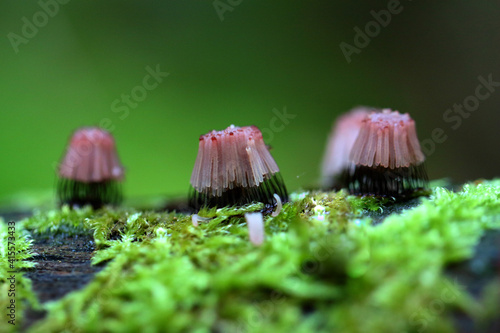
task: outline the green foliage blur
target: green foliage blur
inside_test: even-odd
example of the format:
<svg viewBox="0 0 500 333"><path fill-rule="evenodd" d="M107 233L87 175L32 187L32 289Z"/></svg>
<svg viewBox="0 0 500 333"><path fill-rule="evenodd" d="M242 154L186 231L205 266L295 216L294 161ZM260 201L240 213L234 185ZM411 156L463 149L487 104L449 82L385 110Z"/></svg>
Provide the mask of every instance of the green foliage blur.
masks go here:
<svg viewBox="0 0 500 333"><path fill-rule="evenodd" d="M402 10L348 62L339 46L343 41L353 45L357 27L364 29L367 23L374 20L373 12L386 9L390 1L218 1L70 1L56 6L54 0L30 1L5 0L0 3L0 87L2 94L0 101L0 196L27 190L51 189L54 185L56 166L62 156L71 132L80 126L103 125L114 133L122 162L127 168L125 194L134 197L157 195L185 196L197 152L198 136L214 129L221 130L232 124L242 126L254 124L261 128L275 129L267 140L290 190L317 186L325 142L333 120L340 114L357 105L389 107L410 113L416 121L420 139L432 138L433 129L442 128L447 138L428 156L428 168L431 178L450 177L457 181L498 175L499 152L491 146L498 145L497 128L500 118L494 107L500 102L500 92L494 93L455 129L442 119L444 112L474 92L480 75L500 80L499 45L500 3L491 1L401 1ZM156 87L127 106L122 98L144 82L148 67L170 73ZM276 120L276 110L285 110L291 115L284 124ZM50 12L46 23L40 11ZM27 23L40 25L30 31Z"/></svg>

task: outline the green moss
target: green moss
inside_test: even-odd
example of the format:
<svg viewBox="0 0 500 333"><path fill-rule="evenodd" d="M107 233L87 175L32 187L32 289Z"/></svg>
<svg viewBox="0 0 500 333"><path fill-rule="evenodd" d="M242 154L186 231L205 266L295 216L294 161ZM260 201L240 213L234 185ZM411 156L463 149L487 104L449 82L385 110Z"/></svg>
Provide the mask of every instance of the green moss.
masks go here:
<svg viewBox="0 0 500 333"><path fill-rule="evenodd" d="M28 261L33 255L30 249L31 241L28 235L16 225L15 227L7 224L0 217L0 307L2 310L2 319L0 322L0 332L7 332L15 331L22 323L22 312L29 306L39 308L40 306L31 288L31 281L23 275L22 270L32 268L35 263ZM15 318L6 317L7 307L12 304L11 300L14 300L16 314ZM14 319L15 325L10 324L8 321ZM11 283L15 283L15 288L11 288ZM14 277L13 281L10 277Z"/></svg>
<svg viewBox="0 0 500 333"><path fill-rule="evenodd" d="M446 264L469 258L486 229L500 229L500 180L475 185L465 185L460 192L454 193L438 187L416 207L387 217L382 225L372 226L365 212L384 210L391 202L349 196L342 192L335 193L315 192L294 194L277 217L265 216L266 241L258 248L248 241L248 232L243 213L260 209L261 205L252 205L239 209L202 210L199 215L208 219L194 228L190 216L130 209L70 210L66 208L46 213L39 213L22 223L24 229L39 233L93 233L98 248L93 257L93 264L108 263L84 289L71 293L59 301L47 303L48 317L34 326L31 332L94 331L156 331L160 330L235 331L265 332L270 331L414 332L424 328L430 332L453 332L449 312L457 308L479 321L499 311L489 295L498 293L500 282L492 282L483 298L476 300L451 278L443 274ZM443 306L436 311L436 303Z"/></svg>
<svg viewBox="0 0 500 333"><path fill-rule="evenodd" d="M71 210L68 206L63 206L61 209L44 212L36 209L33 216L20 222L22 228L37 236L44 235L57 235L62 234L70 236L89 233L91 231L90 218L95 218L96 216L90 207L86 207L82 209Z"/></svg>

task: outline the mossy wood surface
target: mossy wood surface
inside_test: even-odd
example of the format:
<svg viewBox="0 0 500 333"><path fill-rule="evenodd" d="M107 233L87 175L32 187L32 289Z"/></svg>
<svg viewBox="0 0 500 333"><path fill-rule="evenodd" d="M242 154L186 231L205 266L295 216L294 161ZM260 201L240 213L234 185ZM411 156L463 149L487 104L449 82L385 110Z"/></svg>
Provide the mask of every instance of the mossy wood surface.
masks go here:
<svg viewBox="0 0 500 333"><path fill-rule="evenodd" d="M462 186L457 192L434 186L431 195L412 207L390 214L381 222L377 215L392 208L390 201L349 196L342 192L310 192L293 194L278 216L265 215L265 242L257 247L250 242L243 213L262 209L262 204L233 208L202 210L197 214L208 219L193 227L190 215L144 211L127 208L93 210L89 208L36 211L33 216L16 223L17 268L25 272L17 274L17 326L9 325L2 312L0 332L16 331L22 327L24 314L28 311L46 310L46 316L29 327L28 332L142 332L175 331L218 332L456 332L463 318L478 331L487 330L500 314L500 274L498 263L489 280L478 290L471 292L449 268L473 258L483 236L500 229L500 179ZM33 241L41 237L74 239L88 237L96 247L90 259L97 272L89 283L59 299L43 303L38 300L28 276L36 272ZM0 308L5 309L9 301L7 277L9 269L5 244L8 236L6 223L0 223Z"/></svg>

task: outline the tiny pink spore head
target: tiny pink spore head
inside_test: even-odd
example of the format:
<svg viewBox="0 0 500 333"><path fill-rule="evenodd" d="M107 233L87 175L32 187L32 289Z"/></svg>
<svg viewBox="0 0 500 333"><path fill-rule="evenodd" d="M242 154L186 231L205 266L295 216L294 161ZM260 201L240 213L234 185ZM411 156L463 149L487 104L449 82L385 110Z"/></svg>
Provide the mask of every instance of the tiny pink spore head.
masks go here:
<svg viewBox="0 0 500 333"><path fill-rule="evenodd" d="M75 131L71 139L65 155L59 167L59 176L63 178L86 183L97 182L101 182L111 180L123 180L124 170L121 164L117 153L114 139L110 133L102 129L95 127L87 127Z"/></svg>
<svg viewBox="0 0 500 333"><path fill-rule="evenodd" d="M221 196L224 191L238 187L249 187L258 186L266 179L280 171L264 142L261 131L255 126L239 127L232 125L221 131L212 131L207 134L200 136L198 153L191 177L191 184L197 191L209 194L213 196Z"/></svg>
<svg viewBox="0 0 500 333"><path fill-rule="evenodd" d="M401 114L397 111L393 111L390 109L384 109L381 113L373 112L366 117L362 122L358 136L353 145L350 155L351 161L356 165L361 165L371 167L397 168L415 166L421 164L425 159L420 146L416 132L415 123L407 113Z"/></svg>
<svg viewBox="0 0 500 333"><path fill-rule="evenodd" d="M375 109L366 107L357 107L346 113L340 116L335 122L331 132L328 138L327 146L324 157L322 167L322 176L324 182L328 182L331 177L337 176L343 172L351 164L349 156L352 148L360 130L363 120Z"/></svg>

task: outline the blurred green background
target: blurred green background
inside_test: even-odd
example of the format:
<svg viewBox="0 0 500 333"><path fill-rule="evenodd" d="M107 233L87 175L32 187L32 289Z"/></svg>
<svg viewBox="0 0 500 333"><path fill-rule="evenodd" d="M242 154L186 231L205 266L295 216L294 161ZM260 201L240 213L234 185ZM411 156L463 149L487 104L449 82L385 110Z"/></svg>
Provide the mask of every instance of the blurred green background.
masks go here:
<svg viewBox="0 0 500 333"><path fill-rule="evenodd" d="M319 168L327 135L336 116L357 105L389 107L410 113L416 121L420 141L430 137L434 128L442 128L448 138L429 155L427 167L431 178L451 177L456 182L499 176L499 115L500 90L491 94L456 130L443 120L444 111L474 93L480 75L500 81L500 1L401 1L401 13L392 15L391 21L348 64L339 46L343 42L354 44L355 26L362 28L373 19L372 12L386 9L390 1L278 1L223 0L215 4L227 6L222 21L212 1L72 1L60 5L56 13L45 22L40 2L3 0L0 4L0 87L2 92L0 125L0 196L28 190L51 189L55 181L55 166L62 156L71 132L80 126L97 125L104 120L115 136L121 159L127 170L125 195L136 197L151 195L185 196L197 152L198 136L214 129L222 129L231 124L243 126L252 124L269 129L276 109L296 116L268 141L290 190L315 186L319 176ZM169 75L125 116L111 107L112 103L142 83L147 67L157 67ZM23 25L36 19L40 27L14 48L12 33L24 38Z"/></svg>

